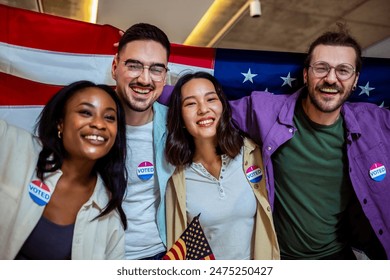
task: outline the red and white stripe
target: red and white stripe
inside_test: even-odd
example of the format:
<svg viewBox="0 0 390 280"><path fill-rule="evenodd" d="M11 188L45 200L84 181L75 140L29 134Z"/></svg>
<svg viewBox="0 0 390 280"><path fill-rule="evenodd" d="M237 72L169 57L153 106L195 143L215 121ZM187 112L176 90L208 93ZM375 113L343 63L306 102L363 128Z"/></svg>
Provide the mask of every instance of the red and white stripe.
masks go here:
<svg viewBox="0 0 390 280"><path fill-rule="evenodd" d="M110 73L112 61L117 49L112 45L120 40L119 29L108 25L98 25L10 7L0 4L0 118L31 131L37 116L48 99L63 86L75 81L84 79L115 86L115 82L112 78ZM174 84L179 76L191 69L205 71L213 73L214 49L189 47L173 44L170 58L168 84Z"/></svg>

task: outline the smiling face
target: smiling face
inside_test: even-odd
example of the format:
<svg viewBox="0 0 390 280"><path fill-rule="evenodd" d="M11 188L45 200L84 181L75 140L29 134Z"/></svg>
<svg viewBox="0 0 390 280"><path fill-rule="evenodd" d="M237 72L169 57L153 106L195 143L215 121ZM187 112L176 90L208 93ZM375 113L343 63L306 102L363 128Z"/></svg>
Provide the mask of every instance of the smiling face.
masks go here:
<svg viewBox="0 0 390 280"><path fill-rule="evenodd" d="M197 140L211 139L216 142L217 138L217 128L223 111L223 107L212 82L204 78L194 78L183 85L181 89L182 111L182 115L185 126L188 132Z"/></svg>
<svg viewBox="0 0 390 280"><path fill-rule="evenodd" d="M66 103L64 111L64 117L58 125L58 128L61 133L64 147L67 153L66 159L79 159L96 161L96 160L105 156L113 146L117 135L117 108L113 99L103 90L99 88L85 88L75 93Z"/></svg>
<svg viewBox="0 0 390 280"><path fill-rule="evenodd" d="M311 66L310 68L304 69L304 80L307 85L308 91L308 97L305 103L307 113L312 120L315 121L315 115L323 114L324 113L333 116L338 115L341 109L341 105L347 100L351 93L353 88L357 83L359 74L355 73L348 79L344 80L340 80L336 75L334 67L326 76L321 78L316 77ZM332 67L346 63L356 67L356 55L355 51L352 47L340 46L319 45L314 48L310 65L320 61L328 63Z"/></svg>
<svg viewBox="0 0 390 280"><path fill-rule="evenodd" d="M125 46L114 60L112 67L112 75L117 83L117 92L124 106L126 111L146 112L152 109L151 107L161 94L166 81L166 78L156 82L152 80L148 69L143 70L139 77L132 77L127 66L125 64L126 61L136 61L146 66L156 65L167 66L167 50L158 42L151 40L138 40L129 42Z"/></svg>

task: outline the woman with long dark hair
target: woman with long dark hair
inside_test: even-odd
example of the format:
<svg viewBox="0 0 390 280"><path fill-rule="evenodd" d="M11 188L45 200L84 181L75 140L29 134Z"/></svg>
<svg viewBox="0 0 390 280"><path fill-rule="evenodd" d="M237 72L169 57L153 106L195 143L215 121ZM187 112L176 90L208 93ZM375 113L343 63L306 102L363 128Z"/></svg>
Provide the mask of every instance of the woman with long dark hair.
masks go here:
<svg viewBox="0 0 390 280"><path fill-rule="evenodd" d="M106 85L97 85L88 81L77 81L63 88L51 98L41 112L36 127L37 136L8 124L0 119L0 259L122 259L124 255L124 230L126 226L126 218L121 205L126 188L126 175L125 162L126 148L124 111L114 90Z"/></svg>
<svg viewBox="0 0 390 280"><path fill-rule="evenodd" d="M170 98L168 117L168 133L166 145L166 155L168 162L176 166L176 170L168 183L166 195L167 240L169 249L187 227L187 223L200 213L199 219L216 259L279 259L279 249L273 223L265 182L264 172L260 149L249 139L242 137L231 121L231 110L228 101L215 77L205 72L196 72L181 77L176 84Z"/></svg>

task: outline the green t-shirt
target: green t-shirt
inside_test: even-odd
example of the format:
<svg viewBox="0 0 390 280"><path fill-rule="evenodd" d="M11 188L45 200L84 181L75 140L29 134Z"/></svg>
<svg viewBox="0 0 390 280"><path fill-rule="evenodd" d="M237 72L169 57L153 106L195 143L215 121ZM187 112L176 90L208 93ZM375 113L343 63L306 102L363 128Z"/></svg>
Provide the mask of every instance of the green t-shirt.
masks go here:
<svg viewBox="0 0 390 280"><path fill-rule="evenodd" d="M343 120L341 116L334 124L327 126L316 124L305 115L300 100L295 108L294 121L297 130L293 138L280 147L273 156L273 160L275 183L275 192L276 196L274 210L274 220L282 255L286 259L318 259L339 252L345 247L346 238L346 222L343 218L352 193L352 189L348 172L348 163L345 148L345 135L343 125Z"/></svg>

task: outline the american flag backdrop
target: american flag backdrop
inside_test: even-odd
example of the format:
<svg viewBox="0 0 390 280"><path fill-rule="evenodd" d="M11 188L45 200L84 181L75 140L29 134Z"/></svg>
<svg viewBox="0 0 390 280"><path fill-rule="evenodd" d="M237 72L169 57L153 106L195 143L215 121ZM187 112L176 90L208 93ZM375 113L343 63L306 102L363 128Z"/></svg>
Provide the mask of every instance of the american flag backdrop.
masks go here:
<svg viewBox="0 0 390 280"><path fill-rule="evenodd" d="M115 86L115 82L111 77L110 71L113 57L116 51L112 43L119 41L120 36L117 28L109 25L97 25L0 5L0 118L26 129L31 130L42 107L59 88L74 81L84 79ZM169 65L168 84L174 84L179 76L189 71L203 70L212 74L218 78L230 99L236 99L249 94L254 90L267 91L277 94L292 93L302 85L302 67L304 54L296 53L192 47L173 44ZM357 88L349 99L353 102L367 101L388 108L390 104L390 93L387 92L390 79L390 59L378 58L364 58L363 67Z"/></svg>

